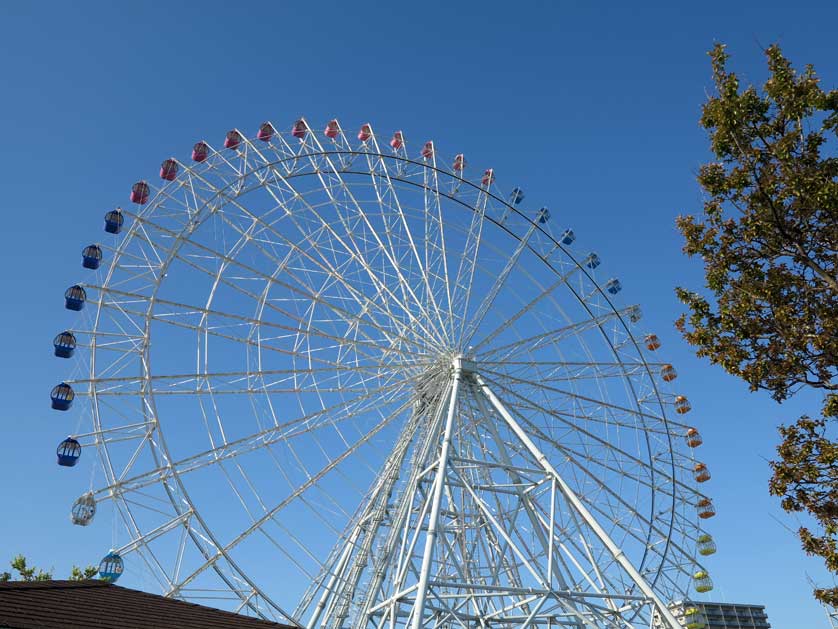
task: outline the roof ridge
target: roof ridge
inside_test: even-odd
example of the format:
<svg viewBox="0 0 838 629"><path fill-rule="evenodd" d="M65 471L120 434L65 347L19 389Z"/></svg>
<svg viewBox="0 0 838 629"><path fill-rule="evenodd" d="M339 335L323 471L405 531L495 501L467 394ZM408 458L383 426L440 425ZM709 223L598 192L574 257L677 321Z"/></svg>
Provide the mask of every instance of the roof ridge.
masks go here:
<svg viewBox="0 0 838 629"><path fill-rule="evenodd" d="M32 581L14 581L0 582L0 588L13 589L61 589L70 587L74 588L95 587L106 587L113 586L113 584L99 579L85 579L83 580L54 580Z"/></svg>

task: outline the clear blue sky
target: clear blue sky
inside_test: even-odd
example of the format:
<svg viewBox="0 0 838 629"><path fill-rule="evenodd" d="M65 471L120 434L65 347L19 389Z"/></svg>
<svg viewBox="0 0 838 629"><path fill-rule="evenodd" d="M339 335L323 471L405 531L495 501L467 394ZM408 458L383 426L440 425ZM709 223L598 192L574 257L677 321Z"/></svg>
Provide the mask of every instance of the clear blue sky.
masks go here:
<svg viewBox="0 0 838 629"><path fill-rule="evenodd" d="M788 629L827 627L825 615L810 597L809 577L828 583L818 561L804 558L792 529L797 526L767 494L768 464L776 442L775 425L817 405L803 398L782 406L693 357L671 326L680 311L672 286L702 284L701 268L682 256L674 216L700 210L701 196L693 177L707 156L707 139L697 123L700 106L711 86L707 51L716 40L728 43L733 66L750 81L765 79L761 48L778 41L796 64L814 63L827 87L838 86L838 3L770 2L633 3L428 1L408 3L163 3L0 3L0 120L2 124L0 176L3 225L4 359L0 365L4 448L0 464L0 560L19 551L62 575L74 564L96 563L110 543L109 530L82 530L68 524L68 507L78 492L71 471L54 465L54 445L71 430L67 417L48 410L48 389L66 375L66 364L51 357L51 337L68 323L61 292L81 276L80 247L101 238L101 214L126 200L131 182L155 175L161 159L173 154L185 158L194 142L206 136L218 145L230 127L254 130L266 118L286 126L302 114L319 127L335 115L350 129L370 120L378 129L402 129L413 139L433 138L447 155L464 151L474 166L493 166L506 183L523 185L533 202L547 205L622 278L626 299L644 305L645 324L663 339L665 354L677 366L706 440L702 456L714 474L711 490L719 513L711 526L721 551L707 562L717 584L712 598L766 604L773 628Z"/></svg>

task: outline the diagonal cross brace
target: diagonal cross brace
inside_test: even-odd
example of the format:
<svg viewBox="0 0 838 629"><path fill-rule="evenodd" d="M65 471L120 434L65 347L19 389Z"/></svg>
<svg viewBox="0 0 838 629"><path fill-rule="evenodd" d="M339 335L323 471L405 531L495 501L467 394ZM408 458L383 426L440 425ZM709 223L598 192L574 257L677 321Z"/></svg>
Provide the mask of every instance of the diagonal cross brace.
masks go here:
<svg viewBox="0 0 838 629"><path fill-rule="evenodd" d="M525 431L512 416L479 374L471 373L478 385L479 390L485 395L489 402L548 475L554 478L557 486L568 502L589 526L619 564L640 589L653 603L668 629L681 629L681 625L669 609L663 603L651 587L640 574L617 545L600 525L578 496L572 490Z"/></svg>

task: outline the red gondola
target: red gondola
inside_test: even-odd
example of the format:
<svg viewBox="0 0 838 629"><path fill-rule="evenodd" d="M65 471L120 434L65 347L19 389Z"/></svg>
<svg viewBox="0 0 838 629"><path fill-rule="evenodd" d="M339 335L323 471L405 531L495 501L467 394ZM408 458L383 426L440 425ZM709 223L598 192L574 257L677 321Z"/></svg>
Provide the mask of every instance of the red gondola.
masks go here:
<svg viewBox="0 0 838 629"><path fill-rule="evenodd" d="M224 147L230 149L234 149L238 147L242 140L242 136L237 130L233 129L227 133L224 143Z"/></svg>
<svg viewBox="0 0 838 629"><path fill-rule="evenodd" d="M133 184L130 196L130 200L134 203L139 204L143 204L147 203L149 197L150 191L148 184L144 181L141 181Z"/></svg>
<svg viewBox="0 0 838 629"><path fill-rule="evenodd" d="M308 131L308 127L303 119L298 119L294 124L292 128L292 135L299 139L303 139Z"/></svg>
<svg viewBox="0 0 838 629"><path fill-rule="evenodd" d="M192 160L199 163L204 161L207 159L209 152L209 146L205 142L201 141L193 145L192 156Z"/></svg>
<svg viewBox="0 0 838 629"><path fill-rule="evenodd" d="M173 158L169 158L164 161L161 165L160 172L160 177L165 180L169 181L173 181L176 177L178 173L178 164Z"/></svg>
<svg viewBox="0 0 838 629"><path fill-rule="evenodd" d="M390 146L395 150L401 149L404 143L402 131L395 131L390 141Z"/></svg>
<svg viewBox="0 0 838 629"><path fill-rule="evenodd" d="M260 125L259 131L257 133L257 139L266 142L270 141L275 132L274 128L270 122L265 122Z"/></svg>
<svg viewBox="0 0 838 629"><path fill-rule="evenodd" d="M324 133L327 137L331 139L335 139L339 135L340 129L338 121L335 118L327 123Z"/></svg>

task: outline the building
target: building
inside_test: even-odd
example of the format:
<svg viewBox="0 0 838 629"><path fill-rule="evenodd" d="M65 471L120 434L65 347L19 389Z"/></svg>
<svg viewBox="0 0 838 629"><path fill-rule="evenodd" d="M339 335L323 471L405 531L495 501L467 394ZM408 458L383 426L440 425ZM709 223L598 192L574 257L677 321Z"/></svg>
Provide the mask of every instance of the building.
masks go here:
<svg viewBox="0 0 838 629"><path fill-rule="evenodd" d="M761 605L693 601L689 600L682 600L669 604L670 609L683 626L689 629L770 629L765 607ZM656 617L654 627L661 627L660 621Z"/></svg>
<svg viewBox="0 0 838 629"><path fill-rule="evenodd" d="M287 626L126 588L96 580L81 581L0 582L0 629L261 629L292 629Z"/></svg>

